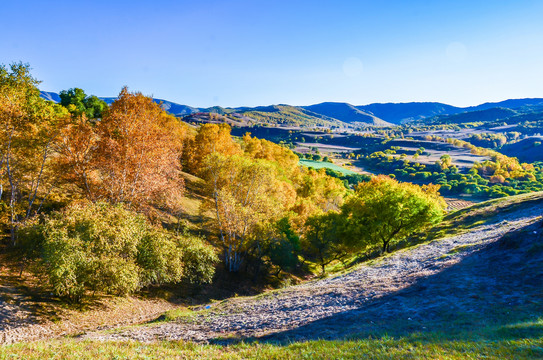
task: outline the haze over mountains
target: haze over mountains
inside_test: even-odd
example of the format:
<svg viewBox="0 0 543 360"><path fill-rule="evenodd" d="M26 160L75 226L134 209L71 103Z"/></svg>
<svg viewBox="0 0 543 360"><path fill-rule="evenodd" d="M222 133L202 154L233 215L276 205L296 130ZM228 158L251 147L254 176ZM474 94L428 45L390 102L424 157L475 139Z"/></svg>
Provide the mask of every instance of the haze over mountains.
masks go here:
<svg viewBox="0 0 543 360"><path fill-rule="evenodd" d="M346 103L336 102L325 102L308 106L276 105L253 107L224 108L217 106L206 108L197 108L161 99L154 99L155 102L160 103L165 110L176 116L185 116L200 113L217 113L223 115L233 114L239 118L245 118L268 123L278 123L286 125L331 125L342 126L350 124L363 125L385 126L393 124L400 124L413 121L430 118L432 122L444 123L449 121L449 116L454 116L454 122L464 122L497 120L530 115L537 112L543 112L543 98L527 98L523 99L509 99L501 102L487 103L469 107L457 107L437 102L381 103L357 106ZM56 102L60 101L59 94L52 92L41 91L42 98ZM108 103L114 102L115 97L100 97Z"/></svg>

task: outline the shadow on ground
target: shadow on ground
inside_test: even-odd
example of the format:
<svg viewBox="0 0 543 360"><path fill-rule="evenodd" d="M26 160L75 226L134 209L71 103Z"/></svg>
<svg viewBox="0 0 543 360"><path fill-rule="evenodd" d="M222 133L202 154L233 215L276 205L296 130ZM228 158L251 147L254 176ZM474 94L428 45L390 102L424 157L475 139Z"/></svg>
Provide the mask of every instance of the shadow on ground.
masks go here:
<svg viewBox="0 0 543 360"><path fill-rule="evenodd" d="M359 339L388 336L395 337L418 337L425 338L436 336L443 340L476 340L480 339L497 340L508 340L543 337L543 249L542 222L535 224L505 235L498 241L466 257L460 262L434 275L420 280L408 288L364 304L361 308L339 314L290 330L255 339L242 339L248 341L256 340L261 342L286 343L294 341ZM219 343L224 343L224 339L215 339ZM228 339L229 343L241 339Z"/></svg>

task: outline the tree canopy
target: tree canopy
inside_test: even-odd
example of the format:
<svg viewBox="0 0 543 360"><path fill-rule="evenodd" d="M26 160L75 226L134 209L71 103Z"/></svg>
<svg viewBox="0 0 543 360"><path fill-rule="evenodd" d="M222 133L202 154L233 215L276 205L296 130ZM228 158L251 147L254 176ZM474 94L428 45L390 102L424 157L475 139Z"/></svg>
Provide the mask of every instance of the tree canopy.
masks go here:
<svg viewBox="0 0 543 360"><path fill-rule="evenodd" d="M348 241L362 248L369 244L381 243L383 252L388 252L391 242L404 238L425 227L441 220L446 206L444 200L438 195L439 186L431 185L422 187L409 183L402 183L386 176L377 176L368 182L359 184L354 194L348 198L342 208L342 212L348 222L348 226L346 234Z"/></svg>
<svg viewBox="0 0 543 360"><path fill-rule="evenodd" d="M59 94L61 100L60 104L68 109L71 114L75 116L80 116L85 115L89 119L101 118L108 107L106 102L93 95L89 96L85 94L84 90L77 88L72 88L68 90L62 90Z"/></svg>

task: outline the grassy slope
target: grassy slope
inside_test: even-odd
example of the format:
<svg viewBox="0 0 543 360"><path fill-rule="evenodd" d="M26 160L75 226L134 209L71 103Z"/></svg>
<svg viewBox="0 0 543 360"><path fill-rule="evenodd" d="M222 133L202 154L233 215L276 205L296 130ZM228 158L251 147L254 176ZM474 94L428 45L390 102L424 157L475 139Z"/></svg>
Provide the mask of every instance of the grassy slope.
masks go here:
<svg viewBox="0 0 543 360"><path fill-rule="evenodd" d="M532 298L505 308L496 308L491 319L484 316L488 312L459 314L453 311L442 313L433 321L427 322L433 327L422 332L416 330L418 325L400 319L382 324L365 324L368 331L345 339L312 341L282 344L271 342L249 342L225 346L163 341L147 344L132 342L125 343L80 341L68 339L23 343L0 348L0 359L7 358L33 359L44 358L61 358L65 359L94 358L100 359L167 358L243 359L247 358L268 359L298 358L303 359L361 358L384 359L414 358L443 359L520 359L543 358L543 315L541 298ZM478 224L495 222L509 212L521 209L526 206L543 205L543 193L535 193L484 202L451 214L445 220L442 225L433 230L431 238L465 232ZM514 253L521 254L533 262L543 256L543 239L532 226L507 235L492 248L490 254L490 260L500 259L502 255ZM521 257L516 277L526 276L536 268L525 265L525 259ZM492 302L483 306L485 311L493 307ZM488 272L502 272L493 267ZM473 265L480 266L476 260L472 260ZM480 299L483 305L485 299Z"/></svg>
<svg viewBox="0 0 543 360"><path fill-rule="evenodd" d="M543 161L543 147L540 145L543 141L543 137L530 137L515 143L504 145L499 151L503 154L512 157L516 157L522 162L527 162L531 163L537 161Z"/></svg>
<svg viewBox="0 0 543 360"><path fill-rule="evenodd" d="M347 125L338 120L297 107L285 105L276 105L272 106L255 108L248 111L243 112L242 115L252 118L260 122L271 124L279 124L285 126L302 126L306 127L317 126L344 126Z"/></svg>
<svg viewBox="0 0 543 360"><path fill-rule="evenodd" d="M143 344L135 342L113 343L80 342L73 340L27 343L0 348L0 359L80 359L84 358L103 359L161 359L168 358L191 359L358 359L362 358L375 359L531 359L543 357L543 339L514 340L491 342L467 341L441 341L434 339L406 338L396 339L389 336L377 339L371 339L340 341L314 341L302 343L295 343L284 346L272 344L239 344L230 346L208 345L180 342L162 342Z"/></svg>

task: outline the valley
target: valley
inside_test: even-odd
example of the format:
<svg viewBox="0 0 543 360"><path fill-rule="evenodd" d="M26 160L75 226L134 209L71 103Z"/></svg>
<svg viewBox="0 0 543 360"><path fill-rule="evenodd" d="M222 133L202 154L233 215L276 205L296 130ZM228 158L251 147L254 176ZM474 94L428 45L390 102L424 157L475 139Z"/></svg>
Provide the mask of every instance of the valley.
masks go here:
<svg viewBox="0 0 543 360"><path fill-rule="evenodd" d="M21 171L19 181L42 202L38 206L12 191L1 194L11 203L2 220L7 233L3 242L0 299L0 352L31 358L45 346L66 358L124 346L130 354L132 341L156 358L168 346L193 356L196 350L183 348L187 343L209 352L246 350L251 358L263 351L292 358L292 343L325 358L336 344L365 346L353 356L363 356L382 346L402 354L417 346L418 355L484 353L493 358L540 355L541 292L543 167L538 149L543 125L543 104L540 99L522 99L464 109L436 103L350 105L343 103L324 103L308 106L277 105L254 107L200 109L152 98L123 89L117 98L96 98L76 89L56 94L39 92L30 81L28 97L48 119L45 123L31 123L36 117L27 118L37 134L17 133L16 151L4 154L28 159L29 166L54 192L52 197ZM27 148L38 135L45 140L35 144L46 148L41 159ZM511 346L514 341L526 341L527 347Z"/></svg>

